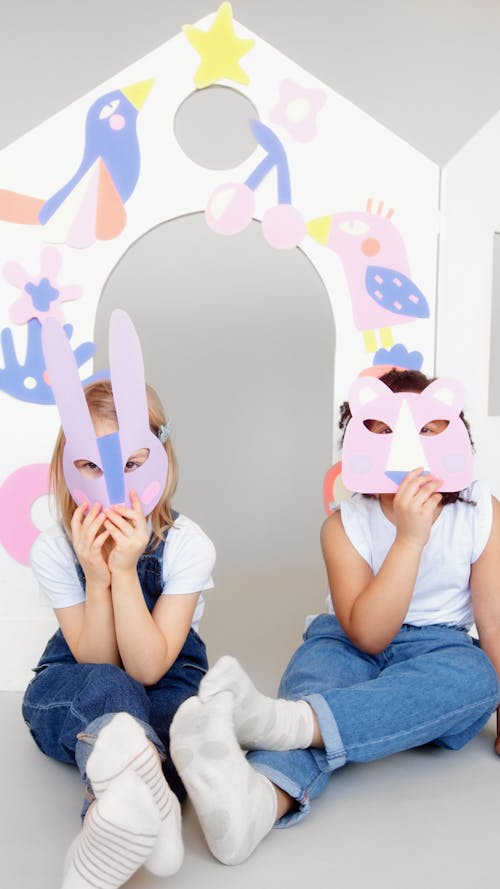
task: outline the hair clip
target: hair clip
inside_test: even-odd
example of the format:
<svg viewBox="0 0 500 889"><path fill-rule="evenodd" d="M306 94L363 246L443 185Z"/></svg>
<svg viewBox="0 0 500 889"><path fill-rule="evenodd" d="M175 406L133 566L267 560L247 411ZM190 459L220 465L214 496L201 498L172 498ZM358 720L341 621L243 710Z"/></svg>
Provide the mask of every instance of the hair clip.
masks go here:
<svg viewBox="0 0 500 889"><path fill-rule="evenodd" d="M163 444L167 441L171 434L172 430L172 424L169 418L166 423L158 427L158 437L161 443Z"/></svg>

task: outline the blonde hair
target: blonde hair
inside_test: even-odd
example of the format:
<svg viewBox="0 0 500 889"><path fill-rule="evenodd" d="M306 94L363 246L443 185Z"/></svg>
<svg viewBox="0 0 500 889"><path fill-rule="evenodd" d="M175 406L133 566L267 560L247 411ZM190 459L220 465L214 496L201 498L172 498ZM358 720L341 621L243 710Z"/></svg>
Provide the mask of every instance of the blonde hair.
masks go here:
<svg viewBox="0 0 500 889"><path fill-rule="evenodd" d="M165 537L165 533L174 523L174 516L171 501L177 485L178 475L177 460L169 437L163 445L168 458L168 475L163 494L151 514L152 536L147 552L152 552ZM70 493L63 473L62 462L64 448L66 441L64 433L61 427L56 441L51 461L49 477L50 489L54 495L59 518L67 534L71 538L71 521L76 505ZM116 413L110 380L100 380L89 384L83 389L91 416L117 421ZM150 428L154 435L158 435L160 426L166 424L166 417L160 398L151 386L146 385L146 391Z"/></svg>

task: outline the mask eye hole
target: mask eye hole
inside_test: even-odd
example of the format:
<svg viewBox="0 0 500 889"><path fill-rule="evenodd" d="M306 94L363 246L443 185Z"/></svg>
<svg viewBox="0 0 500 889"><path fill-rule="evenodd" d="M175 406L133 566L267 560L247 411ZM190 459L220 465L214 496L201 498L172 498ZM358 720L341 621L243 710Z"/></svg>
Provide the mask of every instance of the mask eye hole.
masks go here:
<svg viewBox="0 0 500 889"><path fill-rule="evenodd" d="M83 459L74 461L74 466L84 478L91 479L97 479L103 475L102 469L92 461Z"/></svg>
<svg viewBox="0 0 500 889"><path fill-rule="evenodd" d="M445 431L449 424L449 420L440 419L436 419L430 421L423 426L420 430L420 435L433 436L438 435Z"/></svg>
<svg viewBox="0 0 500 889"><path fill-rule="evenodd" d="M140 449L129 456L124 466L124 472L129 473L133 472L145 463L149 456L150 451L146 448L142 448L144 449Z"/></svg>
<svg viewBox="0 0 500 889"><path fill-rule="evenodd" d="M393 430L384 421L373 419L365 419L362 424L371 432L378 435L385 434L391 434Z"/></svg>

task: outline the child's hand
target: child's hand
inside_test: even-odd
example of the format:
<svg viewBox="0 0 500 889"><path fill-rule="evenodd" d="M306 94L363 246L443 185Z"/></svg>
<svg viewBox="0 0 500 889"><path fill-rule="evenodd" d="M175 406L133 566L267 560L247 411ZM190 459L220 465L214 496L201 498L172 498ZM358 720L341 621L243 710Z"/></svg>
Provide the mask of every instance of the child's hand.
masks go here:
<svg viewBox="0 0 500 889"><path fill-rule="evenodd" d="M440 510L442 496L437 491L444 481L432 475L423 475L423 468L411 470L401 483L394 498L393 507L397 529L397 535L399 539L421 546L425 545L429 538L432 525Z"/></svg>
<svg viewBox="0 0 500 889"><path fill-rule="evenodd" d="M122 505L116 505L105 510L106 517L104 525L114 542L108 560L108 565L111 572L135 570L138 559L143 552L148 542L150 534L139 499L135 492L131 492L132 509Z"/></svg>
<svg viewBox="0 0 500 889"><path fill-rule="evenodd" d="M104 543L109 535L108 531L102 529L105 517L100 504L95 502L89 510L89 504L85 503L78 507L73 514L71 521L72 540L75 552L82 567L87 582L108 588L110 584L110 573L102 549Z"/></svg>

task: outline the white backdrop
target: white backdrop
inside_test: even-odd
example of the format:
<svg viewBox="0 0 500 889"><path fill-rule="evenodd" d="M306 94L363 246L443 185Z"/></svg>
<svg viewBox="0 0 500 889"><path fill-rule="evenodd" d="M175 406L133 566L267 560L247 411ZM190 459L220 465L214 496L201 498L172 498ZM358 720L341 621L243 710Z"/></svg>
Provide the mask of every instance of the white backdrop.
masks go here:
<svg viewBox="0 0 500 889"><path fill-rule="evenodd" d="M285 147L291 178L293 202L305 221L350 211L352 227L371 197L373 213L383 201L382 215L394 207L393 222L404 239L411 275L429 301L430 318L394 327L395 340L424 354L424 370L453 374L465 380L468 394L466 409L473 421L480 474L486 474L498 493L500 478L491 442L498 441L497 418L487 417L488 355L493 233L496 209L494 153L497 141L495 119L445 167L440 198L438 165L236 21L234 28L239 38L255 38L255 46L240 60L250 84L221 81L250 100L263 124L271 126ZM120 237L79 250L60 244L62 265L59 281L81 285L83 297L62 307L65 319L75 327L75 343L95 340L94 323L99 300L106 281L131 244L160 223L203 210L213 189L226 181L244 182L265 155L259 146L236 168L221 170L202 168L187 157L175 139L174 123L177 110L195 89L193 79L199 60L182 33L117 74L5 149L0 156L0 188L47 198L72 176L82 155L84 122L91 103L108 91L155 77L154 85L137 119L142 168L136 188L126 205L127 223ZM0 687L23 687L53 620L40 605L31 573L3 548L0 552ZM330 300L336 337L333 380L325 381L332 390L331 459L335 460L334 418L352 377L372 361L353 322L349 283L341 257L306 235L299 247L319 274ZM33 404L0 394L1 428L15 431L2 437L2 481L23 465L47 461L58 424L54 406ZM317 115L317 136L308 143L298 142L287 129L271 123L271 112L278 100L279 86L284 79L325 93L326 103ZM1 223L1 264L16 260L35 276L46 241L43 227ZM11 329L19 353L26 347L26 325L11 323L10 310L19 294L5 278L1 282L1 327ZM276 204L276 171L267 176L255 193L255 219L261 219L266 210ZM213 20L212 14L197 24L200 29L209 30ZM225 491L225 500L231 505L231 491ZM192 243L193 263L198 248ZM219 544L219 562L225 558ZM439 290L434 293L439 270Z"/></svg>

